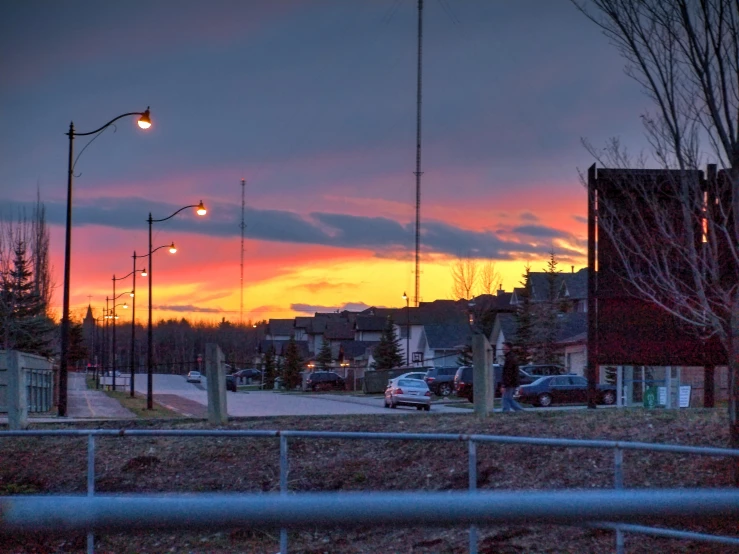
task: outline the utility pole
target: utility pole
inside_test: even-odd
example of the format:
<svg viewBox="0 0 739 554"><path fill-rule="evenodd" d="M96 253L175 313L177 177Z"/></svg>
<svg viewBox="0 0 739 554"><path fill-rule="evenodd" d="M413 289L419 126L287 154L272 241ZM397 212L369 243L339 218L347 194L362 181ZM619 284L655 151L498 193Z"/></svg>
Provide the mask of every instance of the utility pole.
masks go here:
<svg viewBox="0 0 739 554"><path fill-rule="evenodd" d="M420 299L420 216L421 194L421 116L422 94L422 26L423 0L418 0L418 39L417 62L417 122L416 145L416 168L415 172L416 180L416 200L415 213L416 217L415 232L415 292L414 303L416 307L419 305Z"/></svg>
<svg viewBox="0 0 739 554"><path fill-rule="evenodd" d="M242 178L241 182L242 194L241 221L240 225L241 233L241 247L240 270L240 314L239 323L243 325L243 310L244 288L243 282L244 274L244 250L245 220L245 179Z"/></svg>

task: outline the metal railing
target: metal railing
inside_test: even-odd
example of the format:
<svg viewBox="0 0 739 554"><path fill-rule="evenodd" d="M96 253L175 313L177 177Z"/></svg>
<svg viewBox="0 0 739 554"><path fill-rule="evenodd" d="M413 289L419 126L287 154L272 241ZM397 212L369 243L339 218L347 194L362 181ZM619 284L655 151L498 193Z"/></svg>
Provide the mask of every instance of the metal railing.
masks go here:
<svg viewBox="0 0 739 554"><path fill-rule="evenodd" d="M94 532L157 528L202 529L243 525L280 527L280 553L286 554L288 549L287 528L335 525L419 524L443 521L449 524L469 524L469 552L477 553L477 525L503 522L552 523L604 528L616 531L616 552L624 553L624 532L673 538L704 541L739 546L739 537L720 536L638 525L645 518L654 518L664 522L688 516L694 521L739 516L739 491L715 489L660 489L624 490L623 453L627 450L717 456L739 457L739 450L619 441L539 438L486 435L305 431L235 430L97 430L50 430L0 431L0 437L59 436L86 436L88 445L87 496L40 496L0 497L0 532L30 532L54 530L88 531L88 552L94 552ZM95 495L95 437L196 437L279 438L280 493L276 494ZM469 493L307 493L288 496L288 439L326 439L404 441L443 441L468 442ZM614 490L582 491L529 491L477 492L477 444L498 444L597 449L612 449L614 462Z"/></svg>
<svg viewBox="0 0 739 554"><path fill-rule="evenodd" d="M31 413L41 413L51 411L53 403L53 371L49 369L40 369L24 368L26 381L28 404L28 411Z"/></svg>

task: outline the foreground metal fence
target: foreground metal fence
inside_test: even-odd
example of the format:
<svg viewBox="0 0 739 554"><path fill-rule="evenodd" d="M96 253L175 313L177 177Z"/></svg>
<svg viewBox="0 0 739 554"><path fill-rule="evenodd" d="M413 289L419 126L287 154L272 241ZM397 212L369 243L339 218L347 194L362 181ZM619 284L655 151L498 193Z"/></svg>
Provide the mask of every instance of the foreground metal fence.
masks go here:
<svg viewBox="0 0 739 554"><path fill-rule="evenodd" d="M94 552L93 532L145 529L205 529L235 527L280 527L280 553L286 554L288 549L287 528L395 524L421 525L427 523L470 524L469 552L477 553L477 525L500 523L552 523L604 528L616 531L616 552L624 553L624 533L637 533L672 538L704 541L739 546L739 537L719 536L639 525L647 517L666 522L687 517L695 521L739 517L739 491L715 489L657 489L623 490L623 451L632 450L715 456L739 457L739 450L630 442L447 434L232 430L32 430L0 432L0 437L59 436L86 436L88 441L87 496L34 496L0 497L0 532L26 533L53 530L88 531L88 552ZM280 443L280 494L192 494L95 496L95 440L98 436L121 437L193 437L278 438ZM311 439L446 441L467 442L469 476L467 493L307 493L288 496L288 442L290 438ZM477 445L488 443L613 450L615 490L582 491L477 492Z"/></svg>

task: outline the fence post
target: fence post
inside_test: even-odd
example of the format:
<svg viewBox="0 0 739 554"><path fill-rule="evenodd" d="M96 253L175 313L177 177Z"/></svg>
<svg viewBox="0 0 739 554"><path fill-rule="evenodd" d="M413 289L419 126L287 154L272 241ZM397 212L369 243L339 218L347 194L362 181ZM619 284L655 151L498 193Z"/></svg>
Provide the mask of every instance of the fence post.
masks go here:
<svg viewBox="0 0 739 554"><path fill-rule="evenodd" d="M8 379L7 389L8 401L8 419L9 429L14 430L22 430L27 428L28 424L28 390L25 373L22 364L22 357L20 352L13 350L7 351Z"/></svg>
<svg viewBox="0 0 739 554"><path fill-rule="evenodd" d="M468 439L468 448L469 468L468 472L469 482L469 489L470 493L474 493L477 488L477 459L476 444L473 439ZM475 525L471 525L469 531L469 550L470 554L477 554L478 544L477 529Z"/></svg>
<svg viewBox="0 0 739 554"><path fill-rule="evenodd" d="M94 496L95 482L95 438L93 434L88 434L88 457L87 480L87 496L90 497ZM94 554L94 534L90 531L87 532L87 550L88 554Z"/></svg>
<svg viewBox="0 0 739 554"><path fill-rule="evenodd" d="M288 489L288 474L289 470L288 459L288 447L287 436L280 434L280 495L287 495ZM280 554L287 554L288 550L288 543L287 528L280 528Z"/></svg>
<svg viewBox="0 0 739 554"><path fill-rule="evenodd" d="M623 489L624 480L623 477L623 450L619 447L614 447L614 488L617 490ZM616 531L616 554L624 554L625 550L624 539L624 534L621 528L617 526Z"/></svg>

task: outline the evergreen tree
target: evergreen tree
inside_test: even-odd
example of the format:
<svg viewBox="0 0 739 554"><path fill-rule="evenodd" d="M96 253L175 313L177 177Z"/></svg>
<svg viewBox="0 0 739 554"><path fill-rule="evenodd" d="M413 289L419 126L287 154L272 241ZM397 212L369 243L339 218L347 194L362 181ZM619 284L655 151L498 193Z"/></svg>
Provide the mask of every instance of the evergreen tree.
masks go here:
<svg viewBox="0 0 739 554"><path fill-rule="evenodd" d="M534 316L531 299L530 266L526 265L521 284L524 290L521 296L521 302L518 306L514 315L517 325L517 329L515 337L511 337L514 347L517 351L519 363L523 364L528 363L531 358L532 353L536 347L535 341Z"/></svg>
<svg viewBox="0 0 739 554"><path fill-rule="evenodd" d="M3 276L0 296L3 305L2 318L0 325L6 348L32 353L47 357L52 355L51 345L53 332L55 327L53 322L46 314L47 308L34 282L27 255L26 243L20 239L15 242L13 251L14 255L12 265Z"/></svg>
<svg viewBox="0 0 739 554"><path fill-rule="evenodd" d="M375 348L373 355L375 360L373 366L375 370L390 369L400 366L404 363L404 358L400 355L401 350L400 341L397 337L395 331L392 318L388 317L387 322L382 334L381 339Z"/></svg>
<svg viewBox="0 0 739 554"><path fill-rule="evenodd" d="M560 274L557 268L558 263L552 250L545 270L547 285L547 299L536 306L536 331L537 338L536 361L540 363L557 363L561 360L557 354L557 342L560 326L560 306L557 300L559 287L561 283Z"/></svg>
<svg viewBox="0 0 739 554"><path fill-rule="evenodd" d="M76 321L70 321L70 338L68 356L68 360L71 367L75 366L79 361L89 359L89 352L85 342L82 324Z"/></svg>
<svg viewBox="0 0 739 554"><path fill-rule="evenodd" d="M283 371L283 378L285 385L288 390L292 390L301 384L301 377L300 373L302 364L302 360L298 346L293 336L291 336L285 351L285 361Z"/></svg>
<svg viewBox="0 0 739 554"><path fill-rule="evenodd" d="M332 354L330 342L328 340L324 339L322 343L321 349L316 357L316 361L319 369L324 370L328 370L332 361Z"/></svg>
<svg viewBox="0 0 739 554"><path fill-rule="evenodd" d="M270 346L265 355L263 372L264 388L270 390L274 388L274 382L276 374L275 361L275 352L273 346Z"/></svg>

